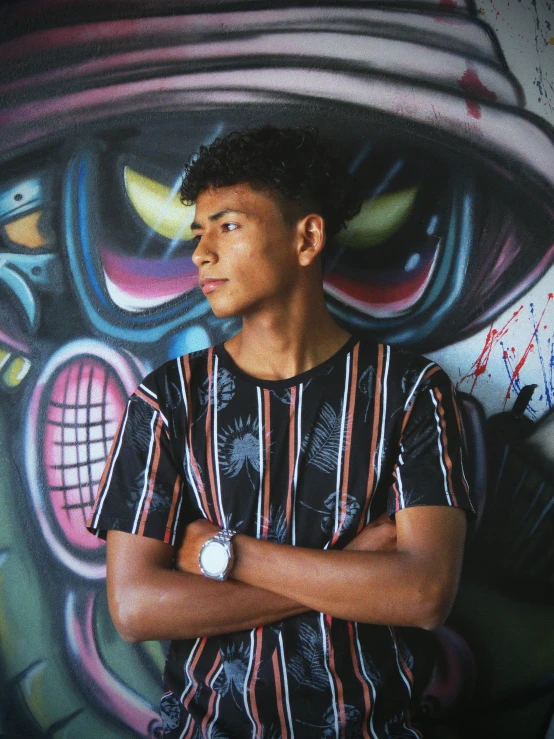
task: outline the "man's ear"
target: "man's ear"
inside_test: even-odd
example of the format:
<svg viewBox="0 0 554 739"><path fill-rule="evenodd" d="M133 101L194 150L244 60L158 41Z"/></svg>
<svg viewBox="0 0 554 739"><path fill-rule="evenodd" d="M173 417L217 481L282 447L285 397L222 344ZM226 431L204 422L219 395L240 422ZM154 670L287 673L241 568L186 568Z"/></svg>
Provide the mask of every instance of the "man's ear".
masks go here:
<svg viewBox="0 0 554 739"><path fill-rule="evenodd" d="M326 237L324 218L318 214L309 214L302 219L298 224L298 232L299 238L298 255L300 266L310 266L321 253L325 245Z"/></svg>

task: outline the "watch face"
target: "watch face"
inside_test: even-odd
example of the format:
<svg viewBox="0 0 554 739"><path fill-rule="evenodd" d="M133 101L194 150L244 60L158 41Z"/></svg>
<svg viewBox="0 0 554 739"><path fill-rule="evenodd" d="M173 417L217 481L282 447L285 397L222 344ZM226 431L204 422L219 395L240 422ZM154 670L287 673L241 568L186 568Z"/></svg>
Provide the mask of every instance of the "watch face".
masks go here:
<svg viewBox="0 0 554 739"><path fill-rule="evenodd" d="M202 551L200 556L202 566L209 575L213 576L217 576L223 573L229 561L229 556L225 547L221 544L217 542L209 542Z"/></svg>

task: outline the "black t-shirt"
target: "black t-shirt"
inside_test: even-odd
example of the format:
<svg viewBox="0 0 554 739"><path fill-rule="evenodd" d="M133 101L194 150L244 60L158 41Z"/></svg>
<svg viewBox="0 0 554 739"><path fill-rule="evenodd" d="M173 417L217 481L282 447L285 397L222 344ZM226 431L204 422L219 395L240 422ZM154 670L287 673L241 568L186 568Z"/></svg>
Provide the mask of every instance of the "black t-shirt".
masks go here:
<svg viewBox="0 0 554 739"><path fill-rule="evenodd" d="M353 336L331 359L293 378L277 381L259 380L240 371L222 344L172 360L149 375L130 398L105 469L89 528L99 536L116 529L178 544L184 525L199 517L258 538L318 549L344 546L367 523L387 511L392 517L398 509L420 505L445 505L473 510L463 470L460 421L450 380L435 363L410 353ZM421 737L411 723L410 711L418 665L415 659L419 630L350 622L312 611L255 629L218 636L171 642L166 668L161 706L165 737L240 739L247 737L314 739L333 737Z"/></svg>

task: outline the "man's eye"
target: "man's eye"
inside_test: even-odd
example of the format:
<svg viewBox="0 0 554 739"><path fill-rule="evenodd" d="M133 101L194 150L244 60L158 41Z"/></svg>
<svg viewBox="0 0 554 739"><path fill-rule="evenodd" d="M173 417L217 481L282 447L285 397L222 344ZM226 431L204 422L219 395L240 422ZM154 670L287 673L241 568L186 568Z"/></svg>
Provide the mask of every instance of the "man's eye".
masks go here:
<svg viewBox="0 0 554 739"><path fill-rule="evenodd" d="M223 226L226 231L232 231L238 228L238 224L234 223L227 223L223 224Z"/></svg>
<svg viewBox="0 0 554 739"><path fill-rule="evenodd" d="M201 238L202 238L202 234L195 234L193 237L193 238L197 243L200 242Z"/></svg>

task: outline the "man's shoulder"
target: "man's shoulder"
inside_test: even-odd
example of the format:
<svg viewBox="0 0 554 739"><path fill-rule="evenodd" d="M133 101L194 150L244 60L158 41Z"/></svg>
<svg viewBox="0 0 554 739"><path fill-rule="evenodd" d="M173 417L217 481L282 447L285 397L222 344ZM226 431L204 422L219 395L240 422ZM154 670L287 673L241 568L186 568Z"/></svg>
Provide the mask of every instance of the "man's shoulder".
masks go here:
<svg viewBox="0 0 554 739"><path fill-rule="evenodd" d="M393 373L403 372L407 370L422 370L428 366L439 366L430 359L416 352L401 346L377 342L369 336L362 334L359 337L360 350L362 354L383 365L388 374Z"/></svg>
<svg viewBox="0 0 554 739"><path fill-rule="evenodd" d="M206 371L208 358L213 347L209 347L171 358L153 370L141 381L139 388L147 389L156 394L157 398L162 402L167 396L172 394L172 388L181 386Z"/></svg>
<svg viewBox="0 0 554 739"><path fill-rule="evenodd" d="M433 360L412 350L396 345L373 342L370 337L362 336L360 340L361 355L365 357L365 361L374 365L374 371L382 376L382 387L387 386L390 392L398 392L402 395L409 395L415 391L423 389L432 385L450 383L450 379L444 370Z"/></svg>

